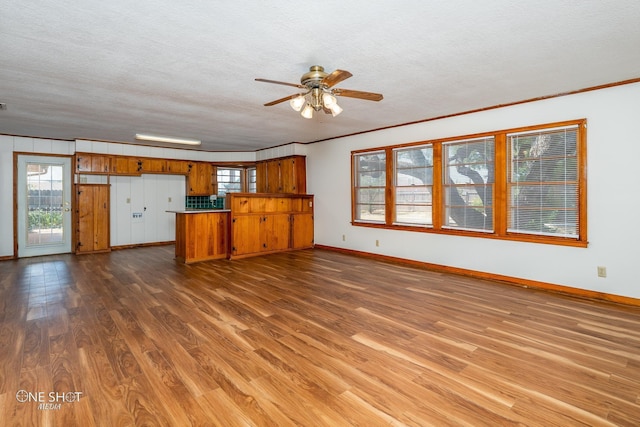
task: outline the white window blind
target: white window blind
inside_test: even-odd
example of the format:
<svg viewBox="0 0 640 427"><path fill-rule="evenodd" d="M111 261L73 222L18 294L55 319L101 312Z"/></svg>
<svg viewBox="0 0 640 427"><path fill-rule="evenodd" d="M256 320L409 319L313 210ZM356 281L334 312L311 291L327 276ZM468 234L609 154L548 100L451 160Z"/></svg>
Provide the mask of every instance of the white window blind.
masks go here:
<svg viewBox="0 0 640 427"><path fill-rule="evenodd" d="M355 220L360 221L385 223L385 218L386 200L385 196L386 180L386 155L384 151L380 151L354 155L355 209Z"/></svg>
<svg viewBox="0 0 640 427"><path fill-rule="evenodd" d="M508 177L509 232L577 238L579 234L578 196L579 188L578 177L577 126L567 127L520 133L507 135L510 161Z"/></svg>
<svg viewBox="0 0 640 427"><path fill-rule="evenodd" d="M433 224L432 219L433 163L433 149L431 145L394 149L394 180L395 202L395 218L394 223L401 224L429 226Z"/></svg>
<svg viewBox="0 0 640 427"><path fill-rule="evenodd" d="M483 138L461 141L456 141L443 144L443 196L444 216L443 228L489 232L493 231L493 203L495 146L493 137L483 137Z"/></svg>

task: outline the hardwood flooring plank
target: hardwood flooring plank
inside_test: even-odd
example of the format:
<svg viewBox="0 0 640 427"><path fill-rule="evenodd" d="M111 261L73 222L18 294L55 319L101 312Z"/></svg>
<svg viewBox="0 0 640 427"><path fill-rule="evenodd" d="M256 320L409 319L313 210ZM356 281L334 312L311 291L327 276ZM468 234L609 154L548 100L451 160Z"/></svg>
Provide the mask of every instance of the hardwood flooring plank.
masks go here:
<svg viewBox="0 0 640 427"><path fill-rule="evenodd" d="M275 406L282 415L278 420L282 425L301 426L326 425L328 426L333 425L338 426L343 425L347 425L346 420L333 410L333 408L323 405L318 406L319 403L330 403L311 399L300 398L306 394L297 387L293 386L287 381L278 376L265 375L251 381L251 385L257 390L262 398L267 400Z"/></svg>
<svg viewBox="0 0 640 427"><path fill-rule="evenodd" d="M36 320L31 320L27 321L25 337L22 352L22 361L21 370L31 370L39 367L48 366L50 362L49 355L49 346L47 322L41 319Z"/></svg>
<svg viewBox="0 0 640 427"><path fill-rule="evenodd" d="M125 405L124 394L127 382L118 380L103 348L99 346L85 346L79 349L79 364L85 374L83 385L83 396L82 401L90 401L90 410L97 426L128 426L133 425L135 421L134 414L130 413Z"/></svg>

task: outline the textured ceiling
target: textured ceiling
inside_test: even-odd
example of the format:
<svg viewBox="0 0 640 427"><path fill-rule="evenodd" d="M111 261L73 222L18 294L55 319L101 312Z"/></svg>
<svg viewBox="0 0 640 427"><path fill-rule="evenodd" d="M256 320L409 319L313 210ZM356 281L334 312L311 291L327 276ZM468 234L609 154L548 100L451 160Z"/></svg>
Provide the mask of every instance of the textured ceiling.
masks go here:
<svg viewBox="0 0 640 427"><path fill-rule="evenodd" d="M640 77L640 2L636 0L449 0L381 1L359 0L292 1L58 0L2 0L0 18L0 103L7 103L7 111L0 111L0 133L5 134L67 139L91 139L134 143L135 132L202 139L202 150L255 150L292 142L308 142L470 110L566 92ZM383 93L384 99L378 102L339 97L344 112L339 117L317 113L312 120L305 120L285 103L266 108L262 104L297 92L295 88L255 82L257 77L295 83L314 64L322 65L329 72L339 68L350 71L353 76L336 87Z"/></svg>

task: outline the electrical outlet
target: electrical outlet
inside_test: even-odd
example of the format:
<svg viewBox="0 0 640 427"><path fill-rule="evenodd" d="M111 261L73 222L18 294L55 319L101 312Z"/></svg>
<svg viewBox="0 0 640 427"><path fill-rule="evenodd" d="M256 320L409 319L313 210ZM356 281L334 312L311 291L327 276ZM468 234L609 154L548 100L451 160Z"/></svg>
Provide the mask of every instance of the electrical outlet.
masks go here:
<svg viewBox="0 0 640 427"><path fill-rule="evenodd" d="M131 199L130 198L126 198L126 202L127 204L131 203Z"/></svg>
<svg viewBox="0 0 640 427"><path fill-rule="evenodd" d="M344 233L342 236L342 241L346 241L346 236Z"/></svg>
<svg viewBox="0 0 640 427"><path fill-rule="evenodd" d="M598 277L606 278L607 274L606 271L606 267L602 266L598 266L597 269L597 273Z"/></svg>
<svg viewBox="0 0 640 427"><path fill-rule="evenodd" d="M172 198L170 197L168 197L168 203L171 203L172 202Z"/></svg>
<svg viewBox="0 0 640 427"><path fill-rule="evenodd" d="M379 247L379 240L376 239L375 244L376 247Z"/></svg>

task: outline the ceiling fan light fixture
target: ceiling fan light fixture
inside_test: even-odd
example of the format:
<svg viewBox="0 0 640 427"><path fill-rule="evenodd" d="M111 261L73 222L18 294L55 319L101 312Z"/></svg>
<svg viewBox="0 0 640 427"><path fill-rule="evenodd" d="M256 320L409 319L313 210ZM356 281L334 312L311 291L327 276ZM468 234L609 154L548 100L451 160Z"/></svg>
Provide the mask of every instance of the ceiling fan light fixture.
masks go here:
<svg viewBox="0 0 640 427"><path fill-rule="evenodd" d="M305 103L305 97L302 95L298 95L298 96L291 99L290 101L290 105L295 111L300 112Z"/></svg>
<svg viewBox="0 0 640 427"><path fill-rule="evenodd" d="M335 85L351 77L351 73L347 71L338 69L329 74L325 72L323 67L316 65L310 67L309 72L304 74L300 80L300 84L258 78L254 80L262 82L290 86L292 86L307 92L290 95L264 104L264 106L273 106L288 101L293 109L301 114L305 118L310 120L313 116L313 110L320 112L331 113L333 117L338 115L344 110L337 103L336 96L344 96L371 101L379 101L383 99L382 94L355 90L334 88Z"/></svg>
<svg viewBox="0 0 640 427"><path fill-rule="evenodd" d="M202 141L188 138L180 138L174 137L160 136L145 134L136 134L135 137L136 140L140 140L156 142L161 142L178 144L193 145L200 145Z"/></svg>
<svg viewBox="0 0 640 427"><path fill-rule="evenodd" d="M311 119L313 116L313 108L308 102L303 109L302 108L301 115L306 119Z"/></svg>
<svg viewBox="0 0 640 427"><path fill-rule="evenodd" d="M322 95L322 99L324 106L330 109L333 105L337 105L337 102L335 97L331 94L325 91Z"/></svg>
<svg viewBox="0 0 640 427"><path fill-rule="evenodd" d="M337 103L327 107L331 112L333 117L335 117L340 114L343 110Z"/></svg>

